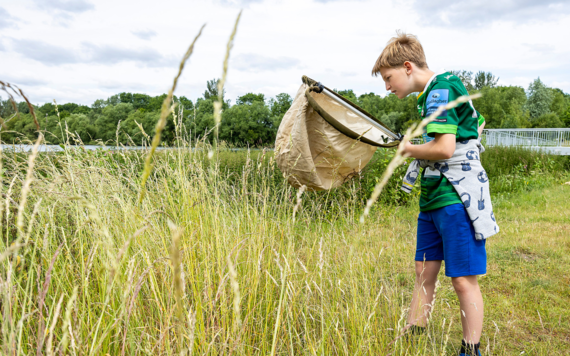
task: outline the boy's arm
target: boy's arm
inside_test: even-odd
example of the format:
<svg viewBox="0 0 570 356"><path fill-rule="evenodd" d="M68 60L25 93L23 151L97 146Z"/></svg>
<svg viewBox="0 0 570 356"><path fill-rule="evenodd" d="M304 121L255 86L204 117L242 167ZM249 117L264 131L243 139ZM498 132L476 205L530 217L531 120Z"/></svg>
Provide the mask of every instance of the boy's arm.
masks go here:
<svg viewBox="0 0 570 356"><path fill-rule="evenodd" d="M456 134L445 134L435 133L435 139L425 144L418 145L414 145L409 142L406 145L404 149L404 153L416 159L437 160L450 159L455 151L456 145Z"/></svg>
<svg viewBox="0 0 570 356"><path fill-rule="evenodd" d="M479 138L482 134L483 130L485 126L485 121L483 121L478 128Z"/></svg>

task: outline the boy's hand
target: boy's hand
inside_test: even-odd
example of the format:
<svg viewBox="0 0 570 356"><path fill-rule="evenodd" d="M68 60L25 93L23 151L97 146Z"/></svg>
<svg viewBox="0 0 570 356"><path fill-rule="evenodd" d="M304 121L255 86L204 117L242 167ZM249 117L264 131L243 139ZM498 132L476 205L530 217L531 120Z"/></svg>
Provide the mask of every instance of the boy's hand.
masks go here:
<svg viewBox="0 0 570 356"><path fill-rule="evenodd" d="M418 145L414 145L409 142L404 146L404 154L417 159L438 160L442 160L451 158L456 149L456 136L453 134L441 134L435 133L435 139L425 144Z"/></svg>
<svg viewBox="0 0 570 356"><path fill-rule="evenodd" d="M403 154L408 154L406 155L411 156L411 151L413 151L414 147L412 146L414 146L409 140L405 145L404 147Z"/></svg>

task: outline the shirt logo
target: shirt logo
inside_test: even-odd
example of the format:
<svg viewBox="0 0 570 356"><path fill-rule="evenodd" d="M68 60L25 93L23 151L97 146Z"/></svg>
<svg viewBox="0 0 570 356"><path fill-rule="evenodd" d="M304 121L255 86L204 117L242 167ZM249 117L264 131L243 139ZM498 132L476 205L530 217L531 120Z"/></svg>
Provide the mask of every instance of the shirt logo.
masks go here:
<svg viewBox="0 0 570 356"><path fill-rule="evenodd" d="M430 92L426 99L426 105L427 109L426 116L428 116L435 112L439 106L445 105L448 103L449 93L449 89L435 89ZM447 110L445 110L438 116L441 118L447 116ZM437 122L445 122L447 121L440 121L444 119L441 119Z"/></svg>

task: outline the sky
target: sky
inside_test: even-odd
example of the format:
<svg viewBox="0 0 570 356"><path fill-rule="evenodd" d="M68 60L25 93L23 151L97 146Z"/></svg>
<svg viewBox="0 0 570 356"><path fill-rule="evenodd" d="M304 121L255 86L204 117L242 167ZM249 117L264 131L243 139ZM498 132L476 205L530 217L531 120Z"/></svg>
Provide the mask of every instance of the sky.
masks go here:
<svg viewBox="0 0 570 356"><path fill-rule="evenodd" d="M86 105L121 92L132 92L159 95L169 90L181 59L202 25L206 25L184 70L175 94L194 100L204 92L207 81L221 76L226 45L238 13L242 13L230 58L225 97L231 100L250 92L263 93L267 99L283 92L294 96L301 84L301 75L306 75L332 88L353 90L358 95L371 92L385 96L386 92L382 78L371 76L371 69L386 43L398 29L416 35L423 45L429 67L436 72L451 70L488 71L499 77L499 85L517 85L526 89L531 81L538 77L549 86L570 92L570 1L548 0L476 0L464 1L422 0L350 0L136 0L0 0L0 80L16 84L23 89L32 102L39 104L55 100L59 103L73 102Z"/></svg>

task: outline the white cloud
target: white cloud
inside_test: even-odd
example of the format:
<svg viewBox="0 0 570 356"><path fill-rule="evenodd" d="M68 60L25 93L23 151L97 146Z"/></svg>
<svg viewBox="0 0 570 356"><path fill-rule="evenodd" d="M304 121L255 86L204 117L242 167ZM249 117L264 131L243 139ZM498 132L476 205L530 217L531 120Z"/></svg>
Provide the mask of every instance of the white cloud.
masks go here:
<svg viewBox="0 0 570 356"><path fill-rule="evenodd" d="M176 65L176 59L166 57L155 49L147 47L145 48L135 49L106 44L104 45L97 45L87 42L82 45L86 50L86 61L93 63L105 65L112 65L123 62L135 62L150 67L172 67Z"/></svg>
<svg viewBox="0 0 570 356"><path fill-rule="evenodd" d="M13 83L19 86L43 86L48 84L48 81L42 79L27 75L22 76L20 75L16 76L12 76L10 75L3 78L6 82Z"/></svg>
<svg viewBox="0 0 570 356"><path fill-rule="evenodd" d="M91 2L84 0L34 0L35 3L40 9L54 11L59 11L67 13L80 13L95 9L95 6Z"/></svg>
<svg viewBox="0 0 570 356"><path fill-rule="evenodd" d="M559 0L543 0L539 1L531 0L482 0L460 1L434 0L416 0L414 6L421 16L421 22L426 25L437 26L445 26L450 25L464 28L487 25L493 22L504 20L519 23L531 21L537 21L542 22L549 19L558 18L562 15L570 13L570 5L567 1Z"/></svg>
<svg viewBox="0 0 570 356"><path fill-rule="evenodd" d="M69 2L62 0L41 1L42 6L35 0L2 1L8 14L25 14L26 25L3 27L0 39L1 54L0 79L7 78L17 84L20 79L24 89L33 102L56 99L62 103L70 101L90 105L94 100L125 91L157 95L167 92L178 67L178 62L203 23L207 24L181 77L176 95L183 95L194 100L204 92L206 81L220 76L228 38L240 8L244 9L231 54L225 97L232 100L249 92L264 93L267 99L283 92L294 95L301 83L301 75L307 75L332 88L353 89L357 95L369 92L385 95L384 83L370 74L374 62L387 41L398 28L417 35L424 46L430 69L446 68L491 71L505 85L519 85L525 88L538 76L548 85L570 92L570 51L561 39L570 36L570 16L565 6L554 1L540 2L505 0L444 3L430 1L415 5L409 0L400 1L382 0L341 1L271 0L260 1L226 0L199 1L175 0L137 0L135 15L132 2L107 0ZM53 19L61 16L67 28L58 25ZM481 18L486 21L484 26L476 27ZM449 21L443 21L444 16L451 16Z"/></svg>
<svg viewBox="0 0 570 356"><path fill-rule="evenodd" d="M12 27L17 27L16 22L18 18L11 15L5 8L1 7L0 8L0 29Z"/></svg>
<svg viewBox="0 0 570 356"><path fill-rule="evenodd" d="M231 63L232 67L242 71L251 72L272 71L290 69L299 66L300 62L298 59L289 57L269 57L262 55L250 53L245 54L240 54L231 59Z"/></svg>
<svg viewBox="0 0 570 356"><path fill-rule="evenodd" d="M25 57L42 63L49 66L66 64L71 63L77 63L79 59L73 50L60 46L49 44L49 43L37 40L17 39L12 39L12 47L14 51Z"/></svg>
<svg viewBox="0 0 570 356"><path fill-rule="evenodd" d="M132 34L141 39L145 40L149 40L153 37L157 35L156 31L150 30L141 30L137 31L131 31Z"/></svg>
<svg viewBox="0 0 570 356"><path fill-rule="evenodd" d="M102 65L112 65L124 62L132 62L141 64L148 67L170 67L176 65L176 60L173 58L166 57L156 50L148 47L144 48L136 49L105 44L103 45L98 45L88 42L83 43L80 49L72 49L36 40L20 39L12 39L12 46L13 50L26 58L37 61L47 66L56 66L68 64L86 63L90 63Z"/></svg>
<svg viewBox="0 0 570 356"><path fill-rule="evenodd" d="M52 15L53 24L64 27L69 27L75 18L76 15L95 9L95 6L90 2L86 0L32 0L35 7Z"/></svg>

